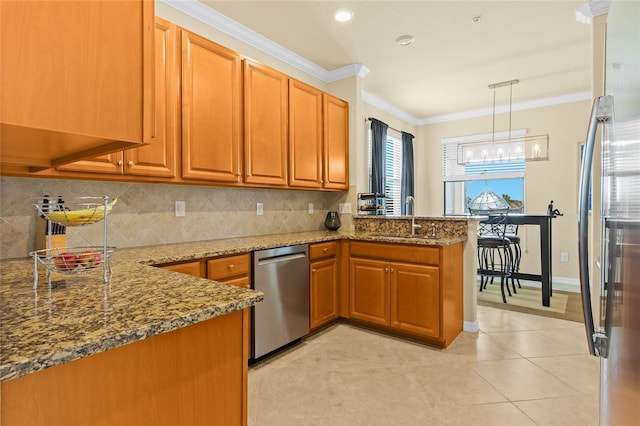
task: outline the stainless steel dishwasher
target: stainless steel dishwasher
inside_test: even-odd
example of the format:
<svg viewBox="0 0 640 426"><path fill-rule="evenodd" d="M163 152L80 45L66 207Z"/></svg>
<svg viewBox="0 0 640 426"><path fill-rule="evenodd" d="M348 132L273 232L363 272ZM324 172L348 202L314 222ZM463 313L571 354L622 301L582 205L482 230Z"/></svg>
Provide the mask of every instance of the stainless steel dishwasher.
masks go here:
<svg viewBox="0 0 640 426"><path fill-rule="evenodd" d="M252 325L252 359L257 359L309 333L309 271L308 244L303 244L258 251L253 252L253 288L264 293L264 302L253 306Z"/></svg>

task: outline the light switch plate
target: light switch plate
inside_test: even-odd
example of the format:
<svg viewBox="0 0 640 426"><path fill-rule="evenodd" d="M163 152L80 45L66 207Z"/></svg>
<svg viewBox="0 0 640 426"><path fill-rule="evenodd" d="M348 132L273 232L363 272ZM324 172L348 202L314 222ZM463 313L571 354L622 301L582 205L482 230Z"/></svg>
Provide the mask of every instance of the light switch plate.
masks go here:
<svg viewBox="0 0 640 426"><path fill-rule="evenodd" d="M256 206L256 214L259 215L263 215L263 203L258 202Z"/></svg>
<svg viewBox="0 0 640 426"><path fill-rule="evenodd" d="M314 212L314 205L313 203L309 203L308 206L308 212L309 214L313 214Z"/></svg>
<svg viewBox="0 0 640 426"><path fill-rule="evenodd" d="M340 214L351 214L352 212L351 207L351 203L339 203L339 210Z"/></svg>
<svg viewBox="0 0 640 426"><path fill-rule="evenodd" d="M563 252L561 254L561 261L564 262L569 262L569 253Z"/></svg>
<svg viewBox="0 0 640 426"><path fill-rule="evenodd" d="M182 217L186 216L186 202L184 201L175 201L175 216L178 217Z"/></svg>

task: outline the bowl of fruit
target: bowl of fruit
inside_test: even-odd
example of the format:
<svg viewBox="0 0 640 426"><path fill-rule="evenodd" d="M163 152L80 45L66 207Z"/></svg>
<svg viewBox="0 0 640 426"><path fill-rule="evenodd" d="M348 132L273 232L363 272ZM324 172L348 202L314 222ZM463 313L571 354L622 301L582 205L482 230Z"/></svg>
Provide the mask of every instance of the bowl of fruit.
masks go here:
<svg viewBox="0 0 640 426"><path fill-rule="evenodd" d="M79 274L89 272L106 264L107 268L110 264L110 259L115 247L106 247L93 246L89 247L63 247L33 251L31 255L42 265L51 271L63 274Z"/></svg>
<svg viewBox="0 0 640 426"><path fill-rule="evenodd" d="M64 226L82 226L95 223L103 219L110 213L117 201L117 198L110 200L106 197L52 197L44 196L44 198L40 199L34 204L42 217Z"/></svg>

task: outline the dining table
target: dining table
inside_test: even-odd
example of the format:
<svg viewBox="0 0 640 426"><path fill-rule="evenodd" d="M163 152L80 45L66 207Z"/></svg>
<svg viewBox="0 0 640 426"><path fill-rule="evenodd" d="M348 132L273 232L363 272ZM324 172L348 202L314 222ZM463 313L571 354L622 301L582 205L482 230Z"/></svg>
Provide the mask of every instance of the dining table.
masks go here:
<svg viewBox="0 0 640 426"><path fill-rule="evenodd" d="M541 214L513 213L506 214L506 223L514 225L539 226L540 230L540 258L541 270L539 274L531 273L525 273L518 271L512 273L512 278L541 282L542 286L542 305L546 307L550 307L550 302L552 295L552 220L557 215ZM481 223L491 223L503 218L504 214L488 214L485 219L481 220Z"/></svg>

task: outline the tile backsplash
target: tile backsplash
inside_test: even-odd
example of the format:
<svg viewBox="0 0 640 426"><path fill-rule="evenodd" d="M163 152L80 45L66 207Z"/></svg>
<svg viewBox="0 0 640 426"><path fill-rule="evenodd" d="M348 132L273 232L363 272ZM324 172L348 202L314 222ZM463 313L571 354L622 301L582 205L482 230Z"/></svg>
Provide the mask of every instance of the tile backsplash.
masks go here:
<svg viewBox="0 0 640 426"><path fill-rule="evenodd" d="M102 196L117 197L118 201L108 219L108 244L117 247L132 247L224 238L318 230L324 229L324 219L328 210L337 210L339 203L350 202L355 206L355 190L352 186L350 193L334 193L311 191L231 188L149 183L131 183L79 180L0 177L0 259L26 257L30 251L34 250L37 212L33 204L45 194L53 196ZM67 228L68 246L102 245L103 227L101 222L95 225ZM176 217L174 211L177 200L186 201L186 217ZM342 229L353 229L351 215L341 215ZM263 216L256 215L256 203L263 203ZM314 212L309 215L309 203L314 203Z"/></svg>

